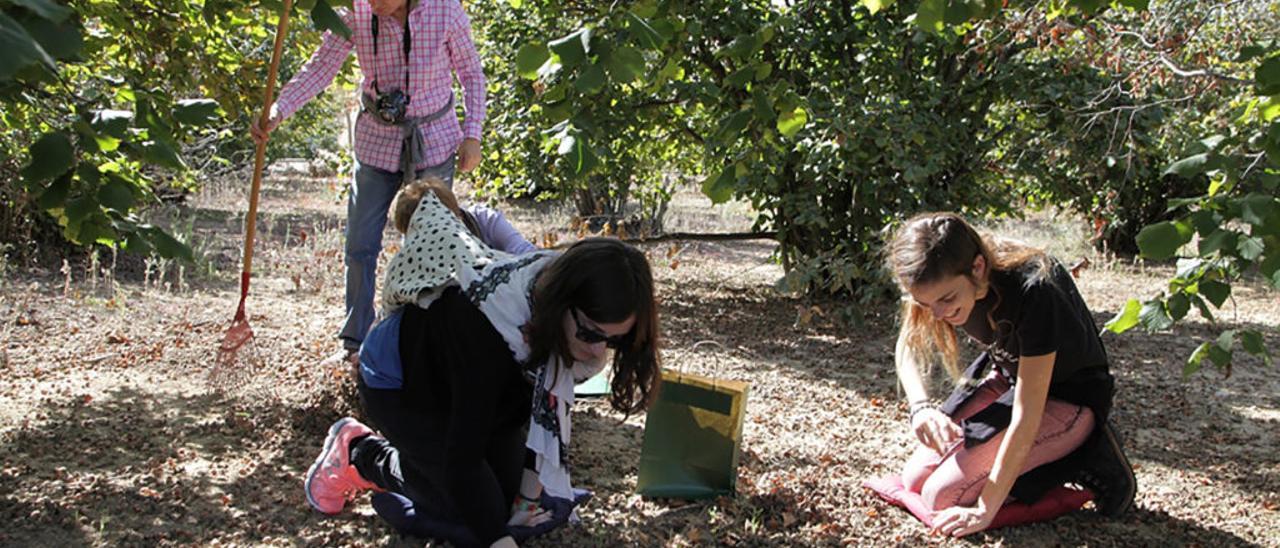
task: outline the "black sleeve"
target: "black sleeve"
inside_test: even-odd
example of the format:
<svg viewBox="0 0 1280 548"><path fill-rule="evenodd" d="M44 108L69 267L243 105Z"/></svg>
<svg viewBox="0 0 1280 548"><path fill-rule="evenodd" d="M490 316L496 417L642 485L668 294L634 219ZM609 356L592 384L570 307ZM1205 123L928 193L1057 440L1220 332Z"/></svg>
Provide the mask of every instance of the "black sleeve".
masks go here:
<svg viewBox="0 0 1280 548"><path fill-rule="evenodd" d="M502 394L498 379L504 378L501 368L510 366L511 358L505 343L480 312L463 297L455 293L456 298L443 298L432 306L446 305L448 314L434 315L442 320L434 326L444 336L433 338L441 344L437 350L438 364L447 379L450 403L448 424L444 442L445 488L457 505L464 522L485 546L508 534L506 527L510 501L506 500L497 475L485 458L494 432Z"/></svg>
<svg viewBox="0 0 1280 548"><path fill-rule="evenodd" d="M1039 356L1057 352L1064 335L1063 330L1070 320L1071 310L1061 291L1050 278L1035 281L1023 289L1022 303L1015 331L1019 346L1019 351L1022 356Z"/></svg>

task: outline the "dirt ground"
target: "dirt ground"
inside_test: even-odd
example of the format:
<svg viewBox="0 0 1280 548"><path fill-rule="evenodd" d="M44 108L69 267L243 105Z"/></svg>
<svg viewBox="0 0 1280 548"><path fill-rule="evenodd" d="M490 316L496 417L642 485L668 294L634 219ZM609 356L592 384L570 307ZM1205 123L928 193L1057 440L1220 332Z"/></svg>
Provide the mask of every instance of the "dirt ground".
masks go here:
<svg viewBox="0 0 1280 548"><path fill-rule="evenodd" d="M318 451L327 426L347 411L342 372L321 369L319 361L337 348L333 337L342 318L341 182L273 178L265 188L250 311L257 342L243 354L245 387L228 393L210 390L205 382L219 341L236 306L243 200L237 188L215 186L162 219L193 244L201 260L188 266L111 256L71 264L9 269L0 293L0 545L285 545L410 546L424 541L399 537L380 521L363 498L335 518L311 512L302 494L302 476ZM573 469L575 483L596 493L581 510L582 523L530 543L535 546L1089 545L1094 546L1280 546L1280 370L1245 357L1228 379L1213 370L1182 380L1182 362L1199 341L1216 331L1196 320L1168 333L1105 335L1120 387L1114 420L1126 438L1139 483L1136 510L1121 520L1104 519L1087 508L1049 523L983 533L961 541L934 538L906 513L883 503L859 486L867 477L896 472L914 444L892 371L893 317L884 310L866 310L861 326L836 322L841 303L780 295L771 288L782 273L767 242L657 244L646 247L658 279L665 343L662 356L667 367L750 382L737 496L696 503L641 499L634 491L645 417L624 418L598 400L582 400L574 410ZM1172 268L1104 258L1087 251L1070 221L1047 217L1003 226L1067 256L1089 254L1095 263L1077 281L1101 324L1129 297L1158 292ZM743 206L714 207L692 190L678 194L669 230L740 230L750 226ZM1223 325L1260 327L1272 349L1280 348L1276 294L1245 285L1220 317ZM531 238L568 224L569 212L551 206L504 204L514 222Z"/></svg>

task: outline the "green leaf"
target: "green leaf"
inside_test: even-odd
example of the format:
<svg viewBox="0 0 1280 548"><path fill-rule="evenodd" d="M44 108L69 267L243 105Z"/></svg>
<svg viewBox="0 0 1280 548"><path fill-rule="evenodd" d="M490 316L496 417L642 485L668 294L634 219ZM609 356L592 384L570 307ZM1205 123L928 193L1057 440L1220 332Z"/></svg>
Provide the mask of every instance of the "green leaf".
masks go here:
<svg viewBox="0 0 1280 548"><path fill-rule="evenodd" d="M1260 105L1260 114L1265 122L1271 122L1273 119L1280 118L1280 95L1273 95Z"/></svg>
<svg viewBox="0 0 1280 548"><path fill-rule="evenodd" d="M1145 302L1139 313L1139 318L1144 327L1149 331L1159 331L1168 329L1173 326L1173 321L1169 316L1162 301L1157 299Z"/></svg>
<svg viewBox="0 0 1280 548"><path fill-rule="evenodd" d="M328 0L317 0L311 11L311 17L313 22L313 26L319 31L329 31L341 36L347 40L351 40L352 36L352 32L338 14L331 7Z"/></svg>
<svg viewBox="0 0 1280 548"><path fill-rule="evenodd" d="M73 20L66 20L62 22L36 17L21 17L19 22L49 56L55 59L64 60L79 60L79 54L84 46L84 41L79 24Z"/></svg>
<svg viewBox="0 0 1280 548"><path fill-rule="evenodd" d="M1197 372L1201 369L1203 361L1208 355L1209 350L1213 345L1208 342L1204 342L1191 354L1183 368L1183 377L1186 378Z"/></svg>
<svg viewBox="0 0 1280 548"><path fill-rule="evenodd" d="M98 189L97 198L99 203L107 208L115 210L121 213L126 213L132 208L135 203L135 198L131 185L118 177L108 177L107 182Z"/></svg>
<svg viewBox="0 0 1280 548"><path fill-rule="evenodd" d="M726 87L740 89L745 87L747 83L751 82L754 78L755 72L754 66L749 66L739 69L730 74L724 81Z"/></svg>
<svg viewBox="0 0 1280 548"><path fill-rule="evenodd" d="M1193 276L1200 268L1205 263L1202 259L1194 257L1189 258L1179 258L1176 264L1175 278L1182 279L1187 279Z"/></svg>
<svg viewBox="0 0 1280 548"><path fill-rule="evenodd" d="M1270 49L1258 44L1252 44L1242 47L1234 61L1238 63L1242 63L1263 55Z"/></svg>
<svg viewBox="0 0 1280 548"><path fill-rule="evenodd" d="M1114 333L1121 334L1139 324L1139 313L1142 307L1141 303L1136 299L1129 299L1125 304L1124 309L1105 324L1104 328Z"/></svg>
<svg viewBox="0 0 1280 548"><path fill-rule="evenodd" d="M1233 356L1233 352L1223 349L1220 345L1214 344L1209 347L1208 352L1208 357L1220 370L1231 363Z"/></svg>
<svg viewBox="0 0 1280 548"><path fill-rule="evenodd" d="M756 69L754 75L754 79L758 82L762 82L768 79L773 70L773 64L768 62L762 62L755 65Z"/></svg>
<svg viewBox="0 0 1280 548"><path fill-rule="evenodd" d="M598 64L590 64L583 70L574 83L575 88L580 92L587 95L592 95L598 92L604 87L606 81L605 70Z"/></svg>
<svg viewBox="0 0 1280 548"><path fill-rule="evenodd" d="M1233 346L1236 331L1231 328L1220 333L1215 343L1217 347L1225 351L1231 351Z"/></svg>
<svg viewBox="0 0 1280 548"><path fill-rule="evenodd" d="M538 71L542 66L550 57L550 51L546 45L541 43L526 43L517 51L516 58L516 69L518 74L523 78L532 80L538 78Z"/></svg>
<svg viewBox="0 0 1280 548"><path fill-rule="evenodd" d="M801 107L797 107L790 111L785 111L779 114L776 125L779 133L788 138L793 138L808 122L807 111Z"/></svg>
<svg viewBox="0 0 1280 548"><path fill-rule="evenodd" d="M186 99L178 101L173 111L173 117L178 121L185 124L197 126L207 125L221 120L219 103L210 99ZM319 0L322 4L325 0Z"/></svg>
<svg viewBox="0 0 1280 548"><path fill-rule="evenodd" d="M1259 265L1259 273L1275 288L1280 290L1280 252L1272 251Z"/></svg>
<svg viewBox="0 0 1280 548"><path fill-rule="evenodd" d="M721 171L713 173L704 180L702 186L702 192L712 200L713 204L720 204L726 202L731 199L737 182L732 174L733 170L727 168Z"/></svg>
<svg viewBox="0 0 1280 548"><path fill-rule="evenodd" d="M1203 257L1222 250L1233 251L1236 249L1239 234L1233 231L1220 229L1203 238L1199 242L1198 254Z"/></svg>
<svg viewBox="0 0 1280 548"><path fill-rule="evenodd" d="M628 12L626 16L628 27L637 40L638 44L643 48L652 50L661 49L665 44L668 38L656 29L644 18L634 13Z"/></svg>
<svg viewBox="0 0 1280 548"><path fill-rule="evenodd" d="M916 12L914 22L922 31L935 34L940 33L943 29L943 22L947 4L947 0L922 0L919 5Z"/></svg>
<svg viewBox="0 0 1280 548"><path fill-rule="evenodd" d="M1280 56L1274 56L1265 60L1258 67L1255 73L1255 82L1258 94L1262 96L1270 96L1280 94Z"/></svg>
<svg viewBox="0 0 1280 548"><path fill-rule="evenodd" d="M119 110L95 110L91 122L91 126L100 134L108 135L120 139L124 138L131 123L133 118L133 113L129 111Z"/></svg>
<svg viewBox="0 0 1280 548"><path fill-rule="evenodd" d="M653 17L657 14L658 8L656 0L644 0L635 3L631 8L633 13L641 17L648 18Z"/></svg>
<svg viewBox="0 0 1280 548"><path fill-rule="evenodd" d="M116 245L119 236L109 219L99 211L84 219L77 225L76 230L75 240L83 245L98 244L112 247Z"/></svg>
<svg viewBox="0 0 1280 548"><path fill-rule="evenodd" d="M23 178L30 184L55 177L70 170L74 166L75 158L75 151L68 135L62 131L43 134L29 149L31 158L29 163L22 172Z"/></svg>
<svg viewBox="0 0 1280 548"><path fill-rule="evenodd" d="M1167 301L1168 311L1171 318L1175 322L1185 317L1190 308L1190 302L1186 294L1180 292L1172 294Z"/></svg>
<svg viewBox="0 0 1280 548"><path fill-rule="evenodd" d="M862 5L873 15L890 6L894 0L861 0Z"/></svg>
<svg viewBox="0 0 1280 548"><path fill-rule="evenodd" d="M1206 151L1217 151L1221 144L1226 140L1226 136L1220 134L1216 134L1211 136L1204 138L1199 141L1200 145L1203 146Z"/></svg>
<svg viewBox="0 0 1280 548"><path fill-rule="evenodd" d="M578 130L571 133L567 132L561 139L558 149L559 155L564 158L574 176L581 176L587 173L599 163L586 140Z"/></svg>
<svg viewBox="0 0 1280 548"><path fill-rule="evenodd" d="M639 49L625 45L614 50L605 64L610 76L617 82L628 83L633 81L645 73L646 66L644 58Z"/></svg>
<svg viewBox="0 0 1280 548"><path fill-rule="evenodd" d="M37 201L37 205L44 210L49 210L63 207L69 194L72 178L71 171L67 171L61 176L54 180L41 192Z"/></svg>
<svg viewBox="0 0 1280 548"><path fill-rule="evenodd" d="M144 232L151 244L159 255L164 258L178 258L190 262L194 261L194 256L192 250L185 244L177 240L167 233L155 227L148 227L148 229Z"/></svg>
<svg viewBox="0 0 1280 548"><path fill-rule="evenodd" d="M1192 213L1186 218L1201 236L1206 236L1218 229L1220 222L1214 212L1203 209Z"/></svg>
<svg viewBox="0 0 1280 548"><path fill-rule="evenodd" d="M48 19L55 23L60 23L74 13L74 10L50 0L9 0L9 3L20 5L43 18Z"/></svg>
<svg viewBox="0 0 1280 548"><path fill-rule="evenodd" d="M739 61L745 61L759 51L763 44L761 38L752 33L738 35L729 44L718 50L714 54L715 57L728 57L731 59Z"/></svg>
<svg viewBox="0 0 1280 548"><path fill-rule="evenodd" d="M75 12L72 9L49 0L7 0L11 3L25 8L45 19L49 20L55 23L61 22Z"/></svg>
<svg viewBox="0 0 1280 548"><path fill-rule="evenodd" d="M735 141L742 136L739 134L747 127L753 116L753 111L749 110L741 110L723 117L720 121L718 130L716 134L719 140L725 140L729 142Z"/></svg>
<svg viewBox="0 0 1280 548"><path fill-rule="evenodd" d="M589 51L590 29L585 27L549 43L549 47L559 58L561 64L567 67L575 66L585 60Z"/></svg>
<svg viewBox="0 0 1280 548"><path fill-rule="evenodd" d="M1215 280L1201 280L1198 284L1198 292L1212 303L1215 308L1221 308L1231 293L1231 285Z"/></svg>
<svg viewBox="0 0 1280 548"><path fill-rule="evenodd" d="M1187 157L1177 161L1166 168L1162 175L1176 175L1185 178L1191 178L1216 168L1218 163L1217 156L1210 152L1206 152Z"/></svg>
<svg viewBox="0 0 1280 548"><path fill-rule="evenodd" d="M1244 330L1239 332L1242 349L1251 354L1257 356L1266 356L1270 354L1265 345L1263 337L1258 331L1252 330Z"/></svg>
<svg viewBox="0 0 1280 548"><path fill-rule="evenodd" d="M80 224L85 218L94 213L100 212L100 207L95 198L88 196L80 196L67 202L64 213L71 224L76 225Z"/></svg>
<svg viewBox="0 0 1280 548"><path fill-rule="evenodd" d="M32 63L43 63L51 70L58 71L58 66L36 39L31 36L23 26L0 9L0 51L4 51L5 55L0 55L0 81L11 78L21 69Z"/></svg>
<svg viewBox="0 0 1280 548"><path fill-rule="evenodd" d="M1241 219L1255 226L1262 226L1266 224L1268 218L1276 213L1279 208L1277 206L1277 199L1274 197L1255 192L1247 195L1239 200L1242 210Z"/></svg>
<svg viewBox="0 0 1280 548"><path fill-rule="evenodd" d="M143 151L143 158L150 163L178 170L186 169L186 165L176 150L175 147L164 141L148 141L142 145Z"/></svg>
<svg viewBox="0 0 1280 548"><path fill-rule="evenodd" d="M776 115L770 100L766 93L757 88L752 95L752 104L755 118L765 123L774 119Z"/></svg>
<svg viewBox="0 0 1280 548"><path fill-rule="evenodd" d="M955 26L963 24L973 18L981 15L983 6L980 2L964 0L947 0L944 15L944 23L950 26ZM1094 0L1074 0L1076 4L1084 4Z"/></svg>
<svg viewBox="0 0 1280 548"><path fill-rule="evenodd" d="M122 245L122 249L130 253L144 256L150 254L154 249L143 234L136 231L126 232L124 241Z"/></svg>
<svg viewBox="0 0 1280 548"><path fill-rule="evenodd" d="M1240 257L1247 261L1254 261L1261 256L1265 248L1265 245L1262 239L1257 237L1245 237L1239 239L1237 250Z"/></svg>
<svg viewBox="0 0 1280 548"><path fill-rule="evenodd" d="M1206 303L1205 300L1198 295L1193 295L1192 301L1200 313L1202 317L1211 322L1216 321L1214 316L1211 310Z"/></svg>
<svg viewBox="0 0 1280 548"><path fill-rule="evenodd" d="M1137 236L1136 241L1143 256L1155 260L1163 260L1174 256L1178 249L1189 241L1171 221L1163 221L1143 228Z"/></svg>
<svg viewBox="0 0 1280 548"><path fill-rule="evenodd" d="M1181 198L1175 198L1168 200L1167 205L1166 212L1172 212L1188 205L1197 204L1201 202L1204 198L1202 195L1197 197Z"/></svg>

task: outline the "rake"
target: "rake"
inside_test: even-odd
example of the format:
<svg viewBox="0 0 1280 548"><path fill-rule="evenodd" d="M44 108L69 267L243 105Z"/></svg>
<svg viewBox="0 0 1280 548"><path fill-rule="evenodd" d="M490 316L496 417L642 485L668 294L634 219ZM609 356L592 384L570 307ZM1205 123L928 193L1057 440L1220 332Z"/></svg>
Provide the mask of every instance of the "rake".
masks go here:
<svg viewBox="0 0 1280 548"><path fill-rule="evenodd" d="M250 193L249 208L246 219L243 264L240 282L240 299L231 325L227 330L219 346L215 364L210 374L209 383L218 388L229 388L247 381L246 376L235 374L240 368L238 356L241 349L255 338L248 320L245 307L250 285L259 194L265 161L266 140L256 143L254 168ZM277 28L265 92L264 103L259 123L260 127L267 127L270 115L270 108L273 102L278 70L287 29L288 19L293 0L284 0Z"/></svg>

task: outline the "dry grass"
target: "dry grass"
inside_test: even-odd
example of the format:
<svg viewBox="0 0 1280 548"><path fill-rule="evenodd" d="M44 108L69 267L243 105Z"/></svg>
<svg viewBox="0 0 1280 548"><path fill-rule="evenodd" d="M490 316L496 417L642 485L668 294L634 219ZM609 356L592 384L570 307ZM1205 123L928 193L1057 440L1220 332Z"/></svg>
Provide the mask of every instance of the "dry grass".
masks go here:
<svg viewBox="0 0 1280 548"><path fill-rule="evenodd" d="M332 519L310 511L301 493L301 476L319 448L325 428L345 407L341 372L321 370L316 363L335 347L332 336L341 320L341 207L330 182L272 181L267 188L250 313L256 336L252 385L236 394L210 393L202 384L219 338L235 307L240 197L217 187L175 217L191 220L190 236L206 258L180 285L174 268L144 286L141 275L118 275L118 290L94 289L77 273L69 283L56 270L20 273L0 290L0 370L6 381L0 388L0 545L406 545L362 503ZM1140 486L1137 511L1123 520L1107 520L1085 510L1049 523L983 534L961 542L933 539L908 514L879 502L859 486L867 476L895 472L913 444L892 375L892 317L871 311L864 326L838 325L830 312L840 304L777 295L770 286L782 274L765 242L648 247L658 279L666 339L663 357L668 367L751 382L738 497L687 505L642 499L633 494L644 416L623 419L599 401L585 401L575 410L574 471L578 484L596 491L596 498L582 509L583 525L555 533L533 545L1098 545L1280 545L1280 371L1245 358L1228 380L1210 371L1183 382L1181 362L1210 327L1194 321L1171 332L1106 338L1121 383L1116 419L1128 439ZM1102 322L1129 297L1159 290L1170 268L1096 259L1078 283ZM743 207L726 214L692 192L683 192L669 228L741 230ZM1223 322L1259 326L1279 349L1274 293L1241 287ZM521 230L533 235L565 224L565 212L549 208L508 211ZM1027 235L1070 234L1066 219L1042 219ZM1067 236L1053 237L1062 254L1085 251Z"/></svg>

